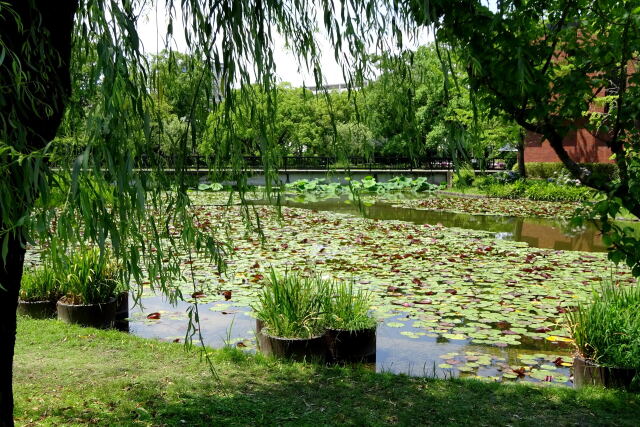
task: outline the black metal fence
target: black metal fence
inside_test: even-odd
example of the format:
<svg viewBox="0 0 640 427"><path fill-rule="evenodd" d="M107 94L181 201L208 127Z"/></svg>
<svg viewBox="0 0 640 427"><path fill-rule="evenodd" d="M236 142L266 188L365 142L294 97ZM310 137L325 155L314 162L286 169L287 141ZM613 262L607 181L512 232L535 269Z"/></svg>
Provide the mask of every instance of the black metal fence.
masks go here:
<svg viewBox="0 0 640 427"><path fill-rule="evenodd" d="M323 156L287 156L276 159L272 166L282 171L299 170L319 170L326 171L338 169L363 170L367 171L374 170L454 170L454 164L451 158L425 157L419 157L379 156L371 158L358 157L342 158ZM178 158L160 157L150 158L142 155L138 160L137 167L144 168L161 165L168 169L175 168L179 166L196 170L206 170L210 164L214 164L213 159L197 155ZM488 159L471 159L470 163L477 169L494 170L500 170L505 169L505 164L502 160ZM240 162L244 168L255 169L264 169L264 159L259 156L244 156Z"/></svg>

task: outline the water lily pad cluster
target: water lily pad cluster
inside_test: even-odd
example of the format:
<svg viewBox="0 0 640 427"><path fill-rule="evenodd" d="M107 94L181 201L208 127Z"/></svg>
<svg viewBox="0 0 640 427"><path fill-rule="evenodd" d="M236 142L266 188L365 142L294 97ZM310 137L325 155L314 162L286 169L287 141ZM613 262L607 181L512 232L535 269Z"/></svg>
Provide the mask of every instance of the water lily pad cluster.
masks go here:
<svg viewBox="0 0 640 427"><path fill-rule="evenodd" d="M571 358L563 355L548 353L527 353L518 355L514 357L497 355L488 353L473 351L466 351L462 352L452 352L439 356L443 362L438 365L440 369L458 373L460 376L487 378L499 381L519 381L517 380L553 383L567 384L571 381L570 370L572 363Z"/></svg>
<svg viewBox="0 0 640 427"><path fill-rule="evenodd" d="M426 225L421 226L395 221L374 221L335 213L283 208L280 220L271 208L258 207L265 239L246 233L245 226L236 208L201 207L198 216L209 218L204 224L225 223L229 233L238 237L229 256L227 273L220 274L209 264L198 260L193 266L197 282L202 288L201 302L215 302L211 310L226 311L252 304L269 268L294 270L307 274L320 273L330 277L351 281L375 293L374 315L381 320L404 316L405 322L391 321L389 327L412 327L406 332L434 334L444 339L501 347L522 345L529 347L553 343L557 346L568 345L570 341L562 325L564 314L590 295L593 286L612 268L604 255L528 248L526 244L494 239L490 233ZM622 280L633 281L628 272L622 270L616 273Z"/></svg>
<svg viewBox="0 0 640 427"><path fill-rule="evenodd" d="M380 194L390 192L401 192L405 191L422 192L429 192L437 190L439 186L429 183L426 177L411 178L402 176L396 177L384 182L378 181L373 176L367 176L360 180L349 180L349 184L345 185L335 182L326 182L322 179L318 179L308 180L304 179L295 181L286 185L286 190L301 193L310 193L319 194L329 197L350 193L354 191L365 193L373 193Z"/></svg>
<svg viewBox="0 0 640 427"><path fill-rule="evenodd" d="M394 207L409 208L425 210L433 210L480 215L494 215L528 217L555 218L570 218L581 203L569 202L555 202L537 201L517 199L518 200L494 198L478 198L450 196L446 197L432 197L421 200L404 200L395 202Z"/></svg>

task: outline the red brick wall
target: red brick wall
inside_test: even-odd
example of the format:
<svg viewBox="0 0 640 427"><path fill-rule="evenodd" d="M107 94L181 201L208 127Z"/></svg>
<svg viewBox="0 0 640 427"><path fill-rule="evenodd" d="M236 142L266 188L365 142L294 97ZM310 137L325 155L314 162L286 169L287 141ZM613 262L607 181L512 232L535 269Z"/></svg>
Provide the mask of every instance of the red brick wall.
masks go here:
<svg viewBox="0 0 640 427"><path fill-rule="evenodd" d="M563 146L574 161L581 163L612 163L613 161L608 159L612 154L611 150L607 147L605 142L596 137L585 129L579 129L566 136L563 142ZM542 140L540 135L528 131L525 138L525 149L524 154L525 162L559 162L559 159L547 140Z"/></svg>

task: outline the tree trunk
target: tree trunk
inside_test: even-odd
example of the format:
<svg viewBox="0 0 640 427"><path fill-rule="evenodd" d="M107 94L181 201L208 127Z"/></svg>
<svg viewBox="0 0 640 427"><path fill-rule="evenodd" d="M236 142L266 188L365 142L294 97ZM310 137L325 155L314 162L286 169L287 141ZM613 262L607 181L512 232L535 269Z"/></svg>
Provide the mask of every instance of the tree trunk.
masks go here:
<svg viewBox="0 0 640 427"><path fill-rule="evenodd" d="M13 426L12 368L16 333L16 313L18 296L23 268L25 250L18 236L9 236L9 250L5 261L0 256L0 285L5 289L0 289L0 427Z"/></svg>
<svg viewBox="0 0 640 427"><path fill-rule="evenodd" d="M16 151L26 154L42 148L54 138L63 116L71 85L70 76L70 63L75 13L78 7L78 0L9 0L2 2L0 41L3 47L4 61L0 61L0 123L0 140L10 143ZM25 251L23 244L24 230L14 228L8 236L8 252L5 260L0 257L0 359L0 427L13 426L12 364L16 337L16 311ZM19 165L11 167L0 182L6 194L15 193L15 198L1 206L0 217L0 246L8 229L30 211L37 195L37 182L28 180ZM25 81L18 83L17 74Z"/></svg>
<svg viewBox="0 0 640 427"><path fill-rule="evenodd" d="M524 157L525 149L525 145L526 131L523 129L521 129L520 134L520 139L518 143L517 150L518 150L517 154L518 172L521 178L526 178L525 158Z"/></svg>

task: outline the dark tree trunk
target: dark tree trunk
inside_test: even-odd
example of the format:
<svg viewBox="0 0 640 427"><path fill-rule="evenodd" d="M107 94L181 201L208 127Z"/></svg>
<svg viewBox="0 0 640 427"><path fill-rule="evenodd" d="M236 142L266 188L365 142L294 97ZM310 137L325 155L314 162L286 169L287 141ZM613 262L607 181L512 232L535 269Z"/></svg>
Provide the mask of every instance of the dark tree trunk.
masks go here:
<svg viewBox="0 0 640 427"><path fill-rule="evenodd" d="M12 145L16 151L26 154L42 148L54 138L63 116L71 85L70 78L70 64L74 19L79 0L5 0L0 17L0 38L6 54L0 66L0 128L0 139ZM0 427L13 426L12 365L15 344L16 324L16 309L24 259L23 230L11 226L30 211L37 195L37 184L32 180L26 180L26 175L19 165L10 167L1 182L5 194L15 195L9 203L4 203L0 212L0 244L8 234L8 251L6 259L0 259L0 327ZM19 84L16 78L16 68L24 82Z"/></svg>
<svg viewBox="0 0 640 427"><path fill-rule="evenodd" d="M12 368L16 331L16 313L18 296L23 268L25 250L24 249L21 240L18 236L11 236L9 242L9 250L7 255L6 262L0 257L0 285L5 289L0 289L0 427L13 426Z"/></svg>
<svg viewBox="0 0 640 427"><path fill-rule="evenodd" d="M521 129L520 139L518 143L517 150L518 150L517 155L518 173L522 178L526 178L525 157L525 145L526 131L523 129Z"/></svg>

